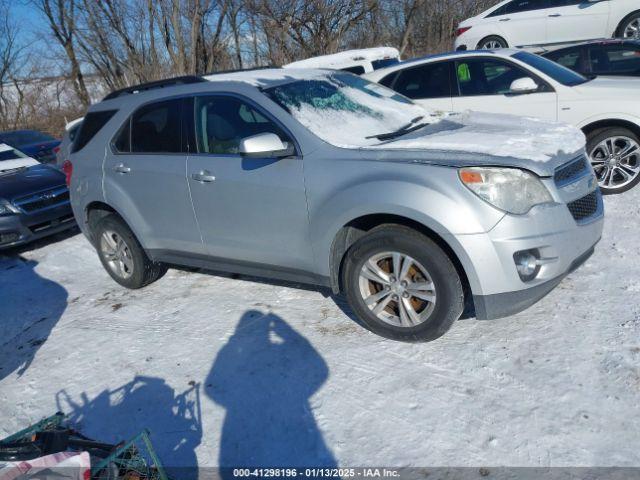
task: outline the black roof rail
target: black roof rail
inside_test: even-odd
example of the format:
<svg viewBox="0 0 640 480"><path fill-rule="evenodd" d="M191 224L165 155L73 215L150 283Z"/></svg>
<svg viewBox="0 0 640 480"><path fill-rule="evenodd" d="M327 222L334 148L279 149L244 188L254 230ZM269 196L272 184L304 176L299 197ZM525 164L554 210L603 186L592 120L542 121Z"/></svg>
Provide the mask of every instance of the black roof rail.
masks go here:
<svg viewBox="0 0 640 480"><path fill-rule="evenodd" d="M150 82L132 86L111 92L102 100L104 101L116 98L126 94L134 94L143 91L180 85L199 83L207 81L202 78L203 77L193 75L183 76L157 81Z"/></svg>

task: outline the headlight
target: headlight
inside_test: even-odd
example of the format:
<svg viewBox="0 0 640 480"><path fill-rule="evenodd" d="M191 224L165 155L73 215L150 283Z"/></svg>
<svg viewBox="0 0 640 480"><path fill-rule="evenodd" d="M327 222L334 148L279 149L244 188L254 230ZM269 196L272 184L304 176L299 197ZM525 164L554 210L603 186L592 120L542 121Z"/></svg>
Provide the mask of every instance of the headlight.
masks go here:
<svg viewBox="0 0 640 480"><path fill-rule="evenodd" d="M12 214L19 213L15 208L15 207L5 200L1 199L0 200L0 215L8 215Z"/></svg>
<svg viewBox="0 0 640 480"><path fill-rule="evenodd" d="M507 212L515 214L525 214L535 205L554 202L549 192L537 176L529 172L513 168L472 167L473 168L464 168L459 171L460 180L473 192L478 196L492 205Z"/></svg>

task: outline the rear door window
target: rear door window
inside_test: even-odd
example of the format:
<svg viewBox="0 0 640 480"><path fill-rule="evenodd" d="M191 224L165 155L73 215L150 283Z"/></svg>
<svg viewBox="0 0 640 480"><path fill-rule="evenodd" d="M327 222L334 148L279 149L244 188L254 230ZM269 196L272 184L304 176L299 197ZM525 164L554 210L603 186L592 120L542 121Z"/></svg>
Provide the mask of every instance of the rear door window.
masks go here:
<svg viewBox="0 0 640 480"><path fill-rule="evenodd" d="M182 153L181 99L174 99L145 105L135 112L131 119L131 152L136 153ZM126 126L121 133L123 142L126 142Z"/></svg>
<svg viewBox="0 0 640 480"><path fill-rule="evenodd" d="M606 75L607 73L624 74L634 75L640 72L640 47L631 45L624 45L603 45L590 47L589 54L592 73Z"/></svg>
<svg viewBox="0 0 640 480"><path fill-rule="evenodd" d="M450 62L438 62L440 63L427 64L401 71L395 80L393 87L397 92L409 98L414 99L444 98L451 96L450 66Z"/></svg>

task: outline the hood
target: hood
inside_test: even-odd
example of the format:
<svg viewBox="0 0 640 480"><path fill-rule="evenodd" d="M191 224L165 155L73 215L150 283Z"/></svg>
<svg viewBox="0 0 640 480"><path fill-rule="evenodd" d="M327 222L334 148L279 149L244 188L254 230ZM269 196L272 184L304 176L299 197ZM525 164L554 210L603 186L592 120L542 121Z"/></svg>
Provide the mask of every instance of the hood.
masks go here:
<svg viewBox="0 0 640 480"><path fill-rule="evenodd" d="M581 85L574 87L574 90L585 95L596 95L602 99L611 98L620 98L626 101L637 97L640 87L640 78L634 77L611 77L599 76L594 79Z"/></svg>
<svg viewBox="0 0 640 480"><path fill-rule="evenodd" d="M509 115L466 112L445 117L442 121L392 141L365 149L409 152L416 162L425 161L454 166L487 165L523 168L542 176L552 176L557 167L583 153L585 146L585 136L578 128L568 125Z"/></svg>
<svg viewBox="0 0 640 480"><path fill-rule="evenodd" d="M65 185L65 175L61 172L52 167L43 165L39 165L30 167L11 173L0 173L0 198L10 200L14 198L26 195L51 188Z"/></svg>

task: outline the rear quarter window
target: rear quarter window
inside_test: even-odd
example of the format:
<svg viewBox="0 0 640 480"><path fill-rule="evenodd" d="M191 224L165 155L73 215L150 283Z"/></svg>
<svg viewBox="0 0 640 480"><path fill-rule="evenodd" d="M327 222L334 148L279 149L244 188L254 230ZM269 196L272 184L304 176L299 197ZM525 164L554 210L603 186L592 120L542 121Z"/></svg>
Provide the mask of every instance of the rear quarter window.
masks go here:
<svg viewBox="0 0 640 480"><path fill-rule="evenodd" d="M106 111L91 112L86 115L78 132L73 145L72 153L82 150L115 114L118 110L104 110Z"/></svg>

